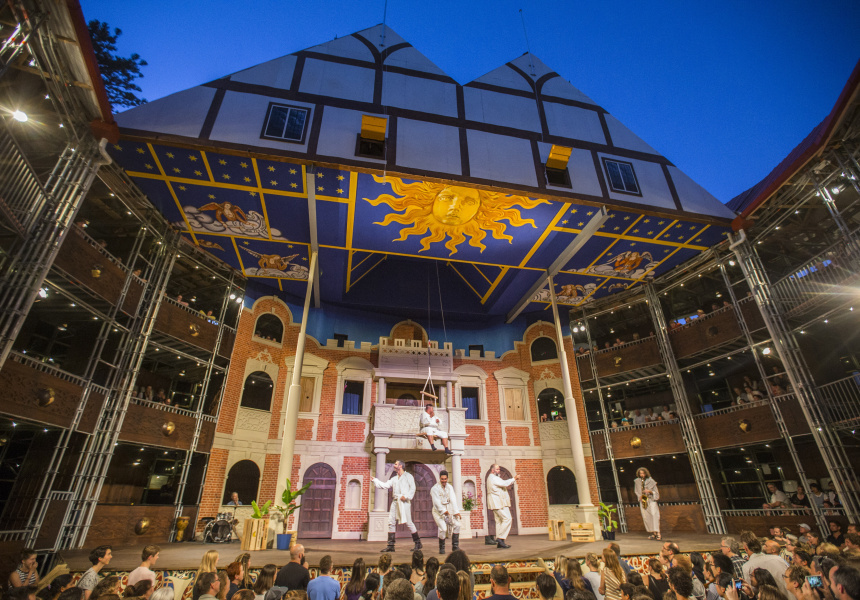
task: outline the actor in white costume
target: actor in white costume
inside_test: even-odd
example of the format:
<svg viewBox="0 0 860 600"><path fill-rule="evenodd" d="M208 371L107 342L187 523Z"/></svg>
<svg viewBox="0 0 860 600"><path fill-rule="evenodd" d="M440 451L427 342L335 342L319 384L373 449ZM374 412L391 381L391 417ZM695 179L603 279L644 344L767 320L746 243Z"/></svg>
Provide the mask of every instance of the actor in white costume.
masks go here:
<svg viewBox="0 0 860 600"><path fill-rule="evenodd" d="M658 503L659 498L659 494L656 482L650 475L650 472L645 468L638 468L634 488L635 496L640 500L640 509L646 531L650 533L649 539L654 539L661 540L660 527L660 515Z"/></svg>
<svg viewBox="0 0 860 600"><path fill-rule="evenodd" d="M388 546L380 552L395 552L395 531L396 525L405 523L411 533L415 545L413 551L422 549L422 545L411 515L411 502L416 491L416 486L413 476L405 470L405 464L398 459L394 464L395 475L385 483L373 477L372 481L376 488L393 489L393 499L390 507L389 518Z"/></svg>
<svg viewBox="0 0 860 600"><path fill-rule="evenodd" d="M445 554L445 540L450 532L452 539L452 551L459 550L460 521L461 517L459 507L453 486L448 484L449 475L446 470L442 470L439 476L439 482L432 487L430 493L433 506L432 514L438 528L439 548L439 554Z"/></svg>
<svg viewBox="0 0 860 600"><path fill-rule="evenodd" d="M440 438L446 454L450 455L454 453L449 448L448 434L439 429L441 423L439 418L435 416L435 408L432 404L428 404L425 409L420 418L420 435L426 436L430 444L431 450L437 450L434 444L434 437Z"/></svg>
<svg viewBox="0 0 860 600"><path fill-rule="evenodd" d="M500 465L493 464L487 480L487 499L488 507L493 511L496 524L496 536L497 548L511 548L505 542L512 525L512 518L510 510L511 503L508 488L513 485L519 476L505 480L500 477Z"/></svg>

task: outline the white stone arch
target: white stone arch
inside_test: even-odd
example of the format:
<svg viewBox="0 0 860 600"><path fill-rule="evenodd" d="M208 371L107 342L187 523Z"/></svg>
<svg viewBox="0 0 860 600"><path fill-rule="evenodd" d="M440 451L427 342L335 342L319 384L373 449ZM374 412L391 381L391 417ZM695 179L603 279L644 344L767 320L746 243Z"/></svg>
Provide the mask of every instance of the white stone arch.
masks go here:
<svg viewBox="0 0 860 600"><path fill-rule="evenodd" d="M410 319L406 319L398 322L393 325L389 333L389 339L393 341L395 337L394 333L397 328L402 325L406 325L417 326L423 332L423 336L425 340L429 341L429 335L427 331L423 326L416 322Z"/></svg>
<svg viewBox="0 0 860 600"><path fill-rule="evenodd" d="M529 344L529 359L532 365L554 364L559 362L559 345L557 340L554 335L541 334L535 337ZM532 350L534 344L540 340L544 340L544 339L548 340L552 343L556 350L556 357L550 359L534 360Z"/></svg>
<svg viewBox="0 0 860 600"><path fill-rule="evenodd" d="M228 476L231 470L237 463L247 460L255 463L260 472L260 477L258 482L257 495L259 499L260 490L262 485L265 462L265 452L233 449L229 451L227 464L226 464L222 480L221 493L222 500L227 492L226 488ZM245 501L246 505L251 502Z"/></svg>
<svg viewBox="0 0 860 600"><path fill-rule="evenodd" d="M276 304L278 308L286 311L286 318L279 317L284 325L286 330L286 326L294 323L292 312L287 304L282 300L276 296L263 296L254 301L254 303L251 307L251 311L254 316L256 323L256 318L262 314L269 312L270 313L275 313L275 310L265 311L261 307L257 305L263 301L270 300Z"/></svg>
<svg viewBox="0 0 860 600"><path fill-rule="evenodd" d="M347 381L354 381L363 382L362 415L347 415L347 417L359 417L363 418L369 415L372 402L371 394L373 377L375 368L372 363L362 357L352 356L340 361L337 365L338 374L335 404L335 415L342 415L344 387Z"/></svg>

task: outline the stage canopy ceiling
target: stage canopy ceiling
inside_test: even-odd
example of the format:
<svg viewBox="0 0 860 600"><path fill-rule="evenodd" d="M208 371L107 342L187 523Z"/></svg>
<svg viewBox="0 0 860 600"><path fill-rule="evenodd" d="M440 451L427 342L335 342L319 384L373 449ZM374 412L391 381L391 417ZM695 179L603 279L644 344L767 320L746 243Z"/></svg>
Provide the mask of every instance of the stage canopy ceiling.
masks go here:
<svg viewBox="0 0 860 600"><path fill-rule="evenodd" d="M522 306L524 313L548 309L548 289L534 291L535 285L605 205L608 217L561 268L554 282L560 304L576 306L631 287L668 271L722 240L734 214L592 101L529 54L463 86L456 83L390 30L375 27L158 100L118 115L122 136L110 153L162 213L189 240L253 279L261 280L294 301L304 296L314 237L319 248L321 302L384 311L426 310L430 303L458 316L505 315ZM559 147L566 161L548 177L544 166ZM372 124L381 125L385 141L373 140Z"/></svg>

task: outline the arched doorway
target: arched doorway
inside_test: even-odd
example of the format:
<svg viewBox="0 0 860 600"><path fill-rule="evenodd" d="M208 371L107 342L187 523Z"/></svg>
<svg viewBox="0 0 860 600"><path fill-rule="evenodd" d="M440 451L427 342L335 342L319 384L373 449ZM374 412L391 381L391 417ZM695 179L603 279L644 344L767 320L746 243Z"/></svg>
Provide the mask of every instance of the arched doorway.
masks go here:
<svg viewBox="0 0 860 600"><path fill-rule="evenodd" d="M564 466L555 466L547 473L547 486L549 501L549 505L558 504L579 504L578 493L576 485L576 480L572 470Z"/></svg>
<svg viewBox="0 0 860 600"><path fill-rule="evenodd" d="M416 491L411 504L411 515L420 537L436 537L437 528L432 516L432 502L430 494L430 490L436 482L435 474L425 465L417 462L407 462L406 471L412 474L416 485ZM405 524L396 526L396 537L411 537L408 528ZM388 491L389 507L393 497L393 491Z"/></svg>
<svg viewBox="0 0 860 600"><path fill-rule="evenodd" d="M245 505L250 505L251 501L256 501L259 486L260 476L260 470L258 466L254 461L248 460L241 460L234 464L230 469L227 476L222 502L223 506L231 501L231 496L233 492L237 493L241 503Z"/></svg>
<svg viewBox="0 0 860 600"><path fill-rule="evenodd" d="M511 505L510 510L513 520L510 535L517 535L518 531L518 522L516 510L516 495L514 491L515 485L508 488L508 492L511 500ZM495 518L492 510L487 506L486 510L488 527L488 535L496 535L496 527ZM499 476L504 480L513 478L512 474L505 468L501 466ZM490 474L489 469L485 474L484 482L486 483L487 478Z"/></svg>
<svg viewBox="0 0 860 600"><path fill-rule="evenodd" d="M297 531L299 538L318 538L330 539L332 534L336 480L335 472L330 466L324 463L317 463L310 466L305 472L301 485L312 480L313 484L301 498L301 506Z"/></svg>

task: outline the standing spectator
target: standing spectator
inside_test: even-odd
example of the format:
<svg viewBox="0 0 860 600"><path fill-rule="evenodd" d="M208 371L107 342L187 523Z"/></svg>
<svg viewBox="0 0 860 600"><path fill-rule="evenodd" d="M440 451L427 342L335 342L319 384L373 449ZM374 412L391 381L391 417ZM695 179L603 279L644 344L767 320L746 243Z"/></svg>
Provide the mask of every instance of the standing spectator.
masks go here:
<svg viewBox="0 0 860 600"><path fill-rule="evenodd" d="M612 542L608 546L616 555L623 571L625 576L633 569L628 562L623 557L621 553L621 549L619 544Z"/></svg>
<svg viewBox="0 0 860 600"><path fill-rule="evenodd" d="M226 600L230 600L234 594L240 590L243 582L244 574L244 570L240 562L233 562L228 565L226 571L229 583L229 587L225 595Z"/></svg>
<svg viewBox="0 0 860 600"><path fill-rule="evenodd" d="M600 558L593 552L586 553L585 562L588 570L584 575L591 585L591 588L597 600L604 600L604 596L599 591L601 578L600 571Z"/></svg>
<svg viewBox="0 0 860 600"><path fill-rule="evenodd" d="M220 580L215 572L203 572L198 576L194 586L195 588L193 593L196 592L198 597L204 600L217 600L217 595L220 590Z"/></svg>
<svg viewBox="0 0 860 600"><path fill-rule="evenodd" d="M460 580L457 571L453 569L442 569L437 576L436 589L439 600L458 600L460 589ZM410 585L410 592L412 590Z"/></svg>
<svg viewBox="0 0 860 600"><path fill-rule="evenodd" d="M112 550L111 546L107 545L96 547L89 555L89 560L93 566L85 572L78 582L77 586L85 591L84 600L89 600L91 594L99 582L98 572L110 563Z"/></svg>
<svg viewBox="0 0 860 600"><path fill-rule="evenodd" d="M767 571L773 578L782 593L787 593L783 577L787 565L784 560L777 556L768 555L762 554L762 546L760 541L754 533L750 531L744 531L741 535L741 540L749 557L748 562L743 566L744 581L750 581L751 572L756 569L761 568Z"/></svg>
<svg viewBox="0 0 860 600"><path fill-rule="evenodd" d="M671 567L668 571L667 575L669 588L674 596L675 600L689 600L693 593L693 584L692 575L686 571L681 567Z"/></svg>
<svg viewBox="0 0 860 600"><path fill-rule="evenodd" d="M785 493L777 488L776 484L772 483L767 483L767 489L771 494L770 501L763 504L763 509L774 509L784 507L788 507L789 501Z"/></svg>
<svg viewBox="0 0 860 600"><path fill-rule="evenodd" d="M830 531L830 535L826 539L827 542L839 547L841 547L845 542L845 538L842 532L841 524L837 521L831 519L828 523L828 527Z"/></svg>
<svg viewBox="0 0 860 600"><path fill-rule="evenodd" d="M606 600L621 600L621 593L620 586L625 580L625 576L617 555L610 547L606 547L603 551L603 557L605 566L601 574L601 583L598 591L605 596Z"/></svg>
<svg viewBox="0 0 860 600"><path fill-rule="evenodd" d="M359 558L354 561L351 572L349 581L344 589L344 595L346 600L358 600L365 591L365 585L366 569L364 560ZM413 552L413 565L415 559ZM420 551L415 551L419 553Z"/></svg>
<svg viewBox="0 0 860 600"><path fill-rule="evenodd" d="M487 600L516 600L514 596L510 594L509 588L510 582L510 578L507 569L503 566L497 563L491 570L490 575L492 595L487 598Z"/></svg>
<svg viewBox="0 0 860 600"><path fill-rule="evenodd" d="M733 566L733 576L738 579L743 579L743 565L747 562L740 554L740 548L739 544L735 538L728 536L721 539L721 551L723 554L731 559Z"/></svg>
<svg viewBox="0 0 860 600"><path fill-rule="evenodd" d="M37 556L35 551L31 549L23 549L20 553L20 562L17 567L11 574L8 581L10 588L25 587L37 586L39 579L37 568L38 570Z"/></svg>
<svg viewBox="0 0 860 600"><path fill-rule="evenodd" d="M661 599L669 591L668 582L663 567L657 558L650 558L646 564L646 568L647 586L655 599Z"/></svg>
<svg viewBox="0 0 860 600"><path fill-rule="evenodd" d="M332 559L330 555L325 555L320 560L319 566L320 574L307 584L307 592L310 600L337 600L341 591L339 582L330 576L332 564Z"/></svg>
<svg viewBox="0 0 860 600"><path fill-rule="evenodd" d="M142 564L128 574L127 585L134 585L144 579L150 580L154 587L156 580L156 575L151 569L159 557L160 547L156 545L147 545L143 550L141 555L142 559Z"/></svg>
<svg viewBox="0 0 860 600"><path fill-rule="evenodd" d="M307 591L307 587L310 580L310 576L308 568L308 564L305 558L305 550L302 544L295 544L290 550L291 561L278 571L274 585L281 587L285 587L289 590L303 590Z"/></svg>

